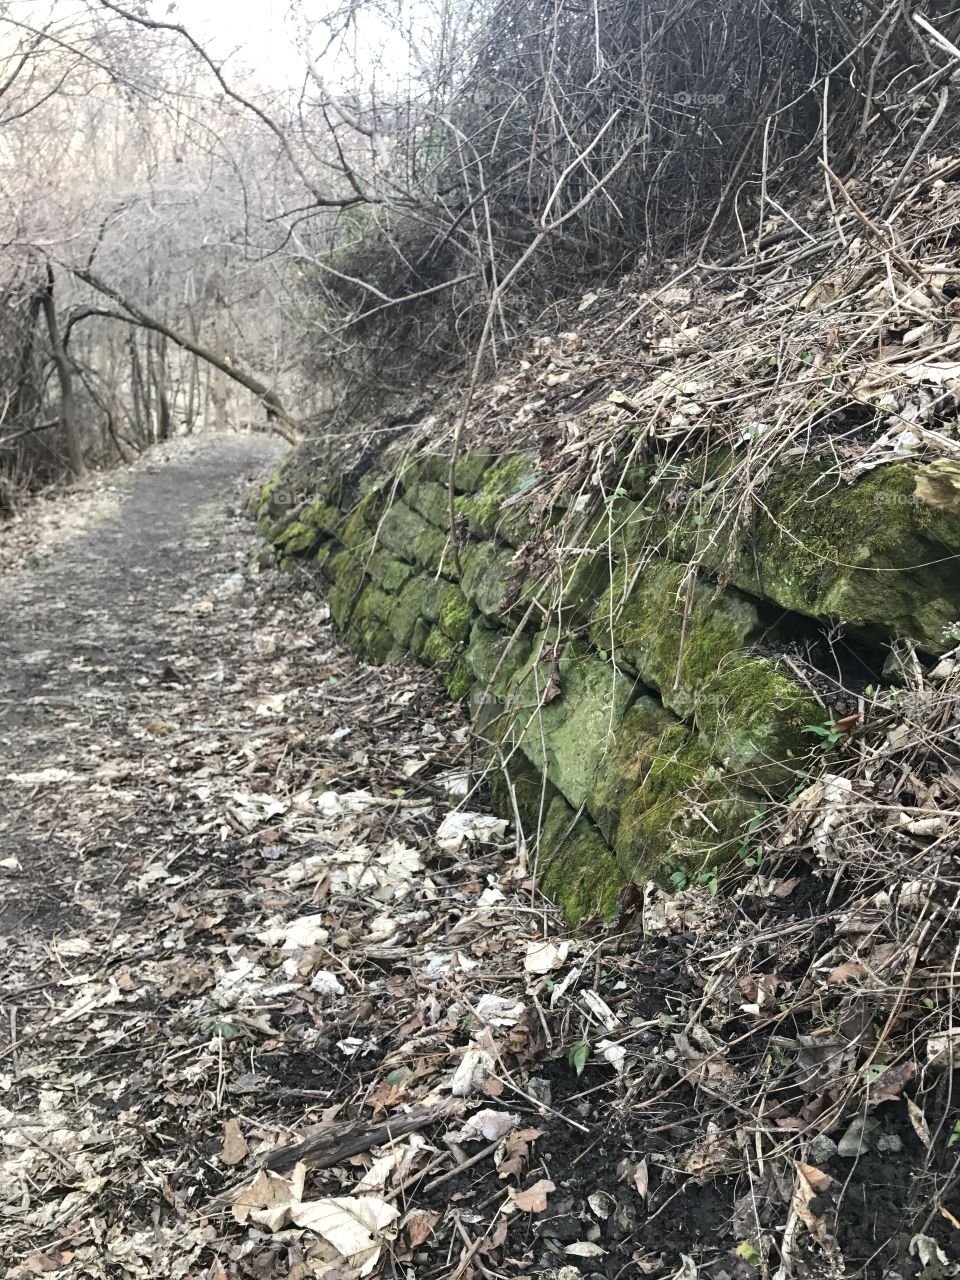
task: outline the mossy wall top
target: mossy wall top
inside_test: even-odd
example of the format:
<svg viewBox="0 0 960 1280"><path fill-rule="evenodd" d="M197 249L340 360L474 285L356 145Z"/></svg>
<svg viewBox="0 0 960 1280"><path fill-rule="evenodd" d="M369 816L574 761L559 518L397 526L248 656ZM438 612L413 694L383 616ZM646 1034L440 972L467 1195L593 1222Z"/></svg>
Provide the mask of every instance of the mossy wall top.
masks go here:
<svg viewBox="0 0 960 1280"><path fill-rule="evenodd" d="M493 789L538 845L542 883L572 917L613 908L620 886L631 880L709 866L742 850L762 805L802 785L823 759L814 730L831 715L786 657L790 642L826 621L868 645L907 638L924 654L939 655L960 641L960 466L947 462L879 468L854 485L839 484L825 463L776 469L763 487L751 526L733 526L708 477L677 519L643 478L592 515L534 508L522 497L538 475L534 457L472 450L459 457L454 472L458 555L447 532L449 459L437 455L410 457L351 488L341 477L322 475L295 453L255 500L256 514L280 564L310 563L323 578L333 617L347 640L373 664L412 655L435 668L452 697L467 699L490 758L510 781Z"/></svg>

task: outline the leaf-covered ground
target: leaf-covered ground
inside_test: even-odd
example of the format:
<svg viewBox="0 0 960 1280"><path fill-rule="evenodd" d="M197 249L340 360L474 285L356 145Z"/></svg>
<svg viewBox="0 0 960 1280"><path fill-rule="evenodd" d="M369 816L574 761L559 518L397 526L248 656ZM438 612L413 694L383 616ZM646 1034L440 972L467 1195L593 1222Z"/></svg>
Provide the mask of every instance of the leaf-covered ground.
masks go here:
<svg viewBox="0 0 960 1280"><path fill-rule="evenodd" d="M0 533L0 888L0 1253L8 1280L48 1273L104 1277L398 1277L433 1280L520 1276L737 1280L758 1276L952 1276L960 1232L948 1043L929 1011L954 1001L952 906L863 883L845 888L817 826L795 830L787 859L715 896L705 889L627 894L620 924L568 932L535 890L535 855L489 812L467 723L420 668L367 668L339 644L314 581L254 569L257 543L242 500L276 455L267 439L218 437L159 449L78 507L72 494L39 534L19 524ZM899 1027L916 1054L889 1051Z"/></svg>

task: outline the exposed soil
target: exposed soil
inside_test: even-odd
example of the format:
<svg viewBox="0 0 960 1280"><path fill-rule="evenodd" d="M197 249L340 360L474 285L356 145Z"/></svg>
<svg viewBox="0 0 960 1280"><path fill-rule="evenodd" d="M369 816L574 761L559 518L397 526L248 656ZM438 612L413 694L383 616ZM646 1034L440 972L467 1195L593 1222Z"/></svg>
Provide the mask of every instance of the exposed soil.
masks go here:
<svg viewBox="0 0 960 1280"><path fill-rule="evenodd" d="M424 670L365 667L338 643L312 578L256 571L254 529L241 510L246 490L278 454L267 438L217 437L158 450L117 481L115 501L89 504L84 530L27 545L8 530L0 592L0 913L3 1008L0 1020L0 1254L10 1280L47 1272L108 1277L389 1275L428 1280L534 1275L576 1277L932 1276L957 1274L956 1106L948 1075L931 1069L907 1106L908 1071L872 1072L872 1096L852 1091L878 1026L923 1014L921 981L909 969L894 1009L836 977L861 903L802 855L765 868L763 890L741 872L716 897L703 887L645 897L642 913L570 934L531 884L527 855L484 807L467 724ZM380 1215L364 1246L345 1253L316 1217L321 1196L330 1215L361 1205ZM909 907L902 903L871 925L872 965L901 963L887 936L909 935ZM870 1126L858 1153L836 1152L861 1104ZM817 1119L833 1107L829 1139L816 1135Z"/></svg>

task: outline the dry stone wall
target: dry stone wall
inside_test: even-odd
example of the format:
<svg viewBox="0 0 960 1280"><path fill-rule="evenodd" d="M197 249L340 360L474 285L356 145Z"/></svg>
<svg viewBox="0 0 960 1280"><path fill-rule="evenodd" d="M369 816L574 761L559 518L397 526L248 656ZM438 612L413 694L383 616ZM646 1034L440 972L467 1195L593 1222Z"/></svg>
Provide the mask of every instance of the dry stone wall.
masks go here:
<svg viewBox="0 0 960 1280"><path fill-rule="evenodd" d="M851 640L882 656L882 645L907 638L925 655L941 655L960 641L960 466L949 462L881 467L853 484L839 484L828 465L810 461L774 471L749 522L735 521L720 498L723 457L687 469L683 517L672 514L670 494L640 471L598 512L576 518L561 502L545 511L523 501L538 475L534 457L473 450L458 459L454 475L460 553L454 555L448 536L448 459L421 455L358 482L321 475L296 453L255 501L261 527L280 564L309 563L322 575L334 620L349 643L374 665L410 654L436 670L452 697L465 700L491 756L496 802L535 839L542 886L574 918L596 911L611 913L623 884L652 877L702 874L748 848L749 833L765 803L789 797L808 783L824 757L814 728L830 722L830 709L799 678L788 657L790 641L842 621Z"/></svg>

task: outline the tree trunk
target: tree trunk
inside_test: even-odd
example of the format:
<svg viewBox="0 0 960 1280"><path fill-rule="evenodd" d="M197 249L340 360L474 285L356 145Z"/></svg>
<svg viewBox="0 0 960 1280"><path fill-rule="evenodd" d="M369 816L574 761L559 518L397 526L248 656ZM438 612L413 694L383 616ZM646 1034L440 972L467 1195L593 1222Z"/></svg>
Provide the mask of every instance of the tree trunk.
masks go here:
<svg viewBox="0 0 960 1280"><path fill-rule="evenodd" d="M131 385L134 417L140 449L149 443L149 425L144 419L144 407L143 380L138 348L135 334L131 334L129 344L131 363Z"/></svg>
<svg viewBox="0 0 960 1280"><path fill-rule="evenodd" d="M75 478L79 479L87 475L77 424L73 385L72 369L64 348L57 319L54 295L54 276L52 267L48 263L46 288L41 294L41 304L44 312L52 354L60 386L61 400L61 422L68 449L70 470Z"/></svg>
<svg viewBox="0 0 960 1280"><path fill-rule="evenodd" d="M157 438L161 441L167 441L171 435L171 414L166 385L167 373L165 339L157 342L153 369L155 389L156 393L158 422L157 427Z"/></svg>

